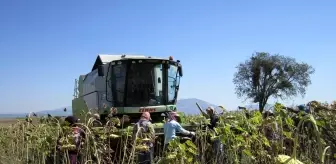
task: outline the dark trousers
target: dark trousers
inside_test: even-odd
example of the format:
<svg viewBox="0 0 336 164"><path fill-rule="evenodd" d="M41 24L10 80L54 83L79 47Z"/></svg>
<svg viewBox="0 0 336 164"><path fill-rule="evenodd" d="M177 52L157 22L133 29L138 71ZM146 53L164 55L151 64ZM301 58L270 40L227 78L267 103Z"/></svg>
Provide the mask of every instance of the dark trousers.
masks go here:
<svg viewBox="0 0 336 164"><path fill-rule="evenodd" d="M72 164L77 164L78 159L76 158L78 158L77 154L69 154L70 162Z"/></svg>
<svg viewBox="0 0 336 164"><path fill-rule="evenodd" d="M138 155L138 163L141 164L151 164L153 163L153 159L154 149L152 146L149 150L149 151L144 152L140 152Z"/></svg>

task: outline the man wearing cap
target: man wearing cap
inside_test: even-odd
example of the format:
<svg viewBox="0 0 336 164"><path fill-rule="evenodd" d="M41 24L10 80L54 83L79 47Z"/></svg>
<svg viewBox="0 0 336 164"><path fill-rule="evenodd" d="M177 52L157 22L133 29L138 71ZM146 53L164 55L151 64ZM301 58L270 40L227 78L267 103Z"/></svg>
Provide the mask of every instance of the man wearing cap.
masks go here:
<svg viewBox="0 0 336 164"><path fill-rule="evenodd" d="M305 106L304 104L300 105L299 105L295 107L295 109L288 107L283 108L289 111L297 114L301 112L303 112L303 114L306 114L311 113L310 108L310 104L307 105L309 106Z"/></svg>
<svg viewBox="0 0 336 164"><path fill-rule="evenodd" d="M170 112L169 115L169 117L167 121L164 126L164 150L168 145L168 143L172 140L176 138L176 131L177 131L185 135L190 135L195 136L195 132L193 132L186 130L182 127L178 121L177 121L179 116L177 112Z"/></svg>
<svg viewBox="0 0 336 164"><path fill-rule="evenodd" d="M211 106L207 108L206 111L208 115L210 118L210 125L208 126L212 131L217 125L218 120L219 122L219 118L218 116L215 112L214 107Z"/></svg>
<svg viewBox="0 0 336 164"><path fill-rule="evenodd" d="M298 110L301 111L307 114L307 113L311 113L310 108L310 104L307 105L307 106L303 104L300 105L296 108L300 109Z"/></svg>
<svg viewBox="0 0 336 164"><path fill-rule="evenodd" d="M208 115L210 118L210 124L208 125L209 129L214 130L215 126L216 127L219 120L219 116L216 113L214 107L210 106L206 109L207 116ZM217 139L213 141L213 153L216 153L214 154L219 155L218 152L219 154L222 150L222 146L223 146L220 140L221 139Z"/></svg>
<svg viewBox="0 0 336 164"><path fill-rule="evenodd" d="M144 112L141 117L139 121L134 125L133 132L133 140L135 144L138 137L143 138L148 138L151 140L147 141L143 141L143 143L147 145L149 147L149 151L147 151L139 152L138 157L138 163L145 164L151 164L153 160L154 147L155 137L155 131L153 126L151 122L149 121L151 120L150 113L148 112Z"/></svg>

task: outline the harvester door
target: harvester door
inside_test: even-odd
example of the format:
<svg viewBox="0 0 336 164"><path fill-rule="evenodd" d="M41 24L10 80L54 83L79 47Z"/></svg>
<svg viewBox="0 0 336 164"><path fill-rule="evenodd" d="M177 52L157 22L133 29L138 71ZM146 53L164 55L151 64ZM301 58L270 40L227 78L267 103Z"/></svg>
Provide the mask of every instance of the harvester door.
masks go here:
<svg viewBox="0 0 336 164"><path fill-rule="evenodd" d="M178 70L177 66L173 65L170 65L169 69L168 67L168 102L171 103L175 101L177 92L177 88L179 84L179 76L177 76L178 72Z"/></svg>
<svg viewBox="0 0 336 164"><path fill-rule="evenodd" d="M114 101L114 106L123 106L124 102L124 94L126 75L126 62L124 63L119 62L121 63L113 66L112 81L112 89Z"/></svg>

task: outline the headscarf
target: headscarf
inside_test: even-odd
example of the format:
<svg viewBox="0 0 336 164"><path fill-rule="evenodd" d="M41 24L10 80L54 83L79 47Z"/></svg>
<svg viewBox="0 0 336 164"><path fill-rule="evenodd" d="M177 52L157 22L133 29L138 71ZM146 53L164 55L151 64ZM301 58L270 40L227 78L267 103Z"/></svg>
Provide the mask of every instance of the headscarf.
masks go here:
<svg viewBox="0 0 336 164"><path fill-rule="evenodd" d="M141 119L142 118L143 118L147 120L151 120L151 117L149 112L146 112L142 113Z"/></svg>

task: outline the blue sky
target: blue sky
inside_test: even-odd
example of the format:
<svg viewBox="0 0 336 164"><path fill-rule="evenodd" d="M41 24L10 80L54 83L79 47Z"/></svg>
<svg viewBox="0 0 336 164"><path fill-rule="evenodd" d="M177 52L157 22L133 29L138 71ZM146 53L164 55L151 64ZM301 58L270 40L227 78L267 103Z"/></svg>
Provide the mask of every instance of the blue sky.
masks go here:
<svg viewBox="0 0 336 164"><path fill-rule="evenodd" d="M278 1L246 1L236 0L232 1L214 0L210 1L190 0L180 1L176 0L166 1L148 0L144 1L117 0L83 1L76 0L68 1L64 0L54 1L32 0L28 1L20 0L0 0L0 72L1 76L0 85L1 96L0 101L1 113L11 113L46 110L71 105L74 81L78 76L89 72L97 55L103 53L112 54L127 53L166 57L171 55L180 60L184 67L184 76L181 82L179 98L190 98L195 97L216 104L221 104L229 108L236 108L241 102L234 93L234 86L232 82L235 66L246 59L255 51L265 51L294 57L299 61L307 62L315 67L316 71L312 78L312 84L308 89L306 97L288 101L284 103L300 103L314 99L325 101L336 99L335 75L336 67L335 62L336 46L336 18L335 1L312 1L302 0L292 1L288 0Z"/></svg>

